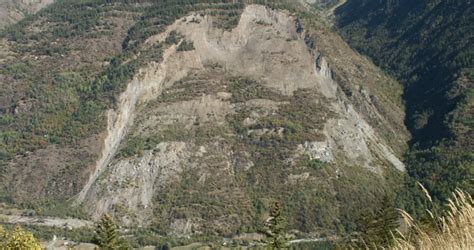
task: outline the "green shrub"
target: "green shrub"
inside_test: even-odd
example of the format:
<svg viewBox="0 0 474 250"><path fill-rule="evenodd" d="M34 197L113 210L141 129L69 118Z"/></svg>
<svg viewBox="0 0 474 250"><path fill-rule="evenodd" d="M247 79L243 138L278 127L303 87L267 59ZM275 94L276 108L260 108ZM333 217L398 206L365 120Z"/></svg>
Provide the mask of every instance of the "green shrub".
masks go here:
<svg viewBox="0 0 474 250"><path fill-rule="evenodd" d="M183 40L179 45L177 49L177 51L190 51L195 49L194 46L193 42L188 40Z"/></svg>
<svg viewBox="0 0 474 250"><path fill-rule="evenodd" d="M134 137L126 141L122 149L119 151L118 156L121 157L127 158L129 157L139 155L137 156L142 156L143 152L145 149L145 140L141 137Z"/></svg>

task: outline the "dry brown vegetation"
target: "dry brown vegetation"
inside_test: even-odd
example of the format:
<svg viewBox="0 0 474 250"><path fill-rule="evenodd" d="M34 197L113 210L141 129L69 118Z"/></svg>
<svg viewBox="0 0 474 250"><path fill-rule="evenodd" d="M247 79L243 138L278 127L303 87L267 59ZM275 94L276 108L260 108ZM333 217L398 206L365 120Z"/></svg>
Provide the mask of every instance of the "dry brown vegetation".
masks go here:
<svg viewBox="0 0 474 250"><path fill-rule="evenodd" d="M427 230L418 225L408 213L401 211L403 217L410 229L410 234L401 238L397 239L395 245L392 249L471 249L474 245L474 240L473 236L474 228L474 221L473 198L467 193L458 189L453 194L453 198L448 200L447 210L444 216L434 217L433 212L426 210L437 226L436 228ZM431 196L427 195L430 200Z"/></svg>

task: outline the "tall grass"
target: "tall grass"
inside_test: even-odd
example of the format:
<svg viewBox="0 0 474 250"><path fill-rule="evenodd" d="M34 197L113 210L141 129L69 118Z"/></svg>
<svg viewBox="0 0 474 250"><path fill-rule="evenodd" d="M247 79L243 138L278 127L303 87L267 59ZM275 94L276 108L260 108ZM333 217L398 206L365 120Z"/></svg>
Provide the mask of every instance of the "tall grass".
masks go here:
<svg viewBox="0 0 474 250"><path fill-rule="evenodd" d="M390 249L441 249L445 250L454 249L474 249L474 240L473 236L474 230L474 219L473 200L470 194L458 189L453 194L452 198L448 200L447 209L443 216L436 217L432 211L427 210L427 212L435 224L435 228L428 229L424 229L418 224L414 220L407 212L400 210L405 222L409 227L409 233L404 235L399 233L401 237L396 237L394 246ZM431 202L431 198L427 191L425 193Z"/></svg>

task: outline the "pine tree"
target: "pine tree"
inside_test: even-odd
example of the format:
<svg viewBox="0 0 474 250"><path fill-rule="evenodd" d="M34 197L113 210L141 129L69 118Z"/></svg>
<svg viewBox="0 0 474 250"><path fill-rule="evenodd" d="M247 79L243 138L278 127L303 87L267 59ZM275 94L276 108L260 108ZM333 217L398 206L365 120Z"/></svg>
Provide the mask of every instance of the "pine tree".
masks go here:
<svg viewBox="0 0 474 250"><path fill-rule="evenodd" d="M362 217L360 225L361 237L360 247L366 247L379 246L388 247L394 243L394 235L397 228L399 224L398 222L399 216L397 210L395 209L393 200L386 194L382 199L382 200L377 211L364 214ZM368 243L372 244L369 246L365 245Z"/></svg>
<svg viewBox="0 0 474 250"><path fill-rule="evenodd" d="M273 249L278 249L287 248L287 242L285 233L286 225L286 221L282 213L282 207L280 203L276 202L273 208L270 213L270 217L266 220L265 225L266 228L265 233L267 237L268 242L268 246Z"/></svg>
<svg viewBox="0 0 474 250"><path fill-rule="evenodd" d="M382 245L387 246L391 246L394 242L394 236L395 232L399 225L399 213L395 208L393 199L386 195L385 195L382 200L381 204L381 208L379 212L380 219L381 219L379 227L380 227L379 233L381 236Z"/></svg>
<svg viewBox="0 0 474 250"><path fill-rule="evenodd" d="M98 246L102 249L113 249L117 248L118 244L118 227L111 216L107 214L104 214L101 219L99 223L97 224L95 241Z"/></svg>
<svg viewBox="0 0 474 250"><path fill-rule="evenodd" d="M21 227L17 226L14 230L10 232L6 230L0 225L0 249L7 249L18 250L27 249L38 250L42 249L42 247L38 240L34 237L32 233L24 230Z"/></svg>

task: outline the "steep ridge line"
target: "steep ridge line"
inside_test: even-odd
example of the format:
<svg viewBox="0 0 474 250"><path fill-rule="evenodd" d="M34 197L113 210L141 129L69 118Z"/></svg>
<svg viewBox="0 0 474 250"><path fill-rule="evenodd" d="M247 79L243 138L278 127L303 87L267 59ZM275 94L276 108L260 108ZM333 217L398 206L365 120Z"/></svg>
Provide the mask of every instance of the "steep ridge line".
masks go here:
<svg viewBox="0 0 474 250"><path fill-rule="evenodd" d="M176 72L177 68L168 67L168 62L172 56L176 51L177 46L175 45L165 50L162 63L152 63L146 68L139 71L130 84L128 84L126 91L121 94L119 99L120 103L117 109L107 111L108 122L107 129L107 136L104 141L104 146L101 157L96 164L95 170L84 187L74 200L76 204L82 203L92 185L104 170L113 158L123 138L126 134L128 127L133 120L136 105L140 102L145 102L151 99L160 93L167 82L173 82L187 74L187 69L183 68L184 72ZM173 71L171 78L168 70Z"/></svg>

